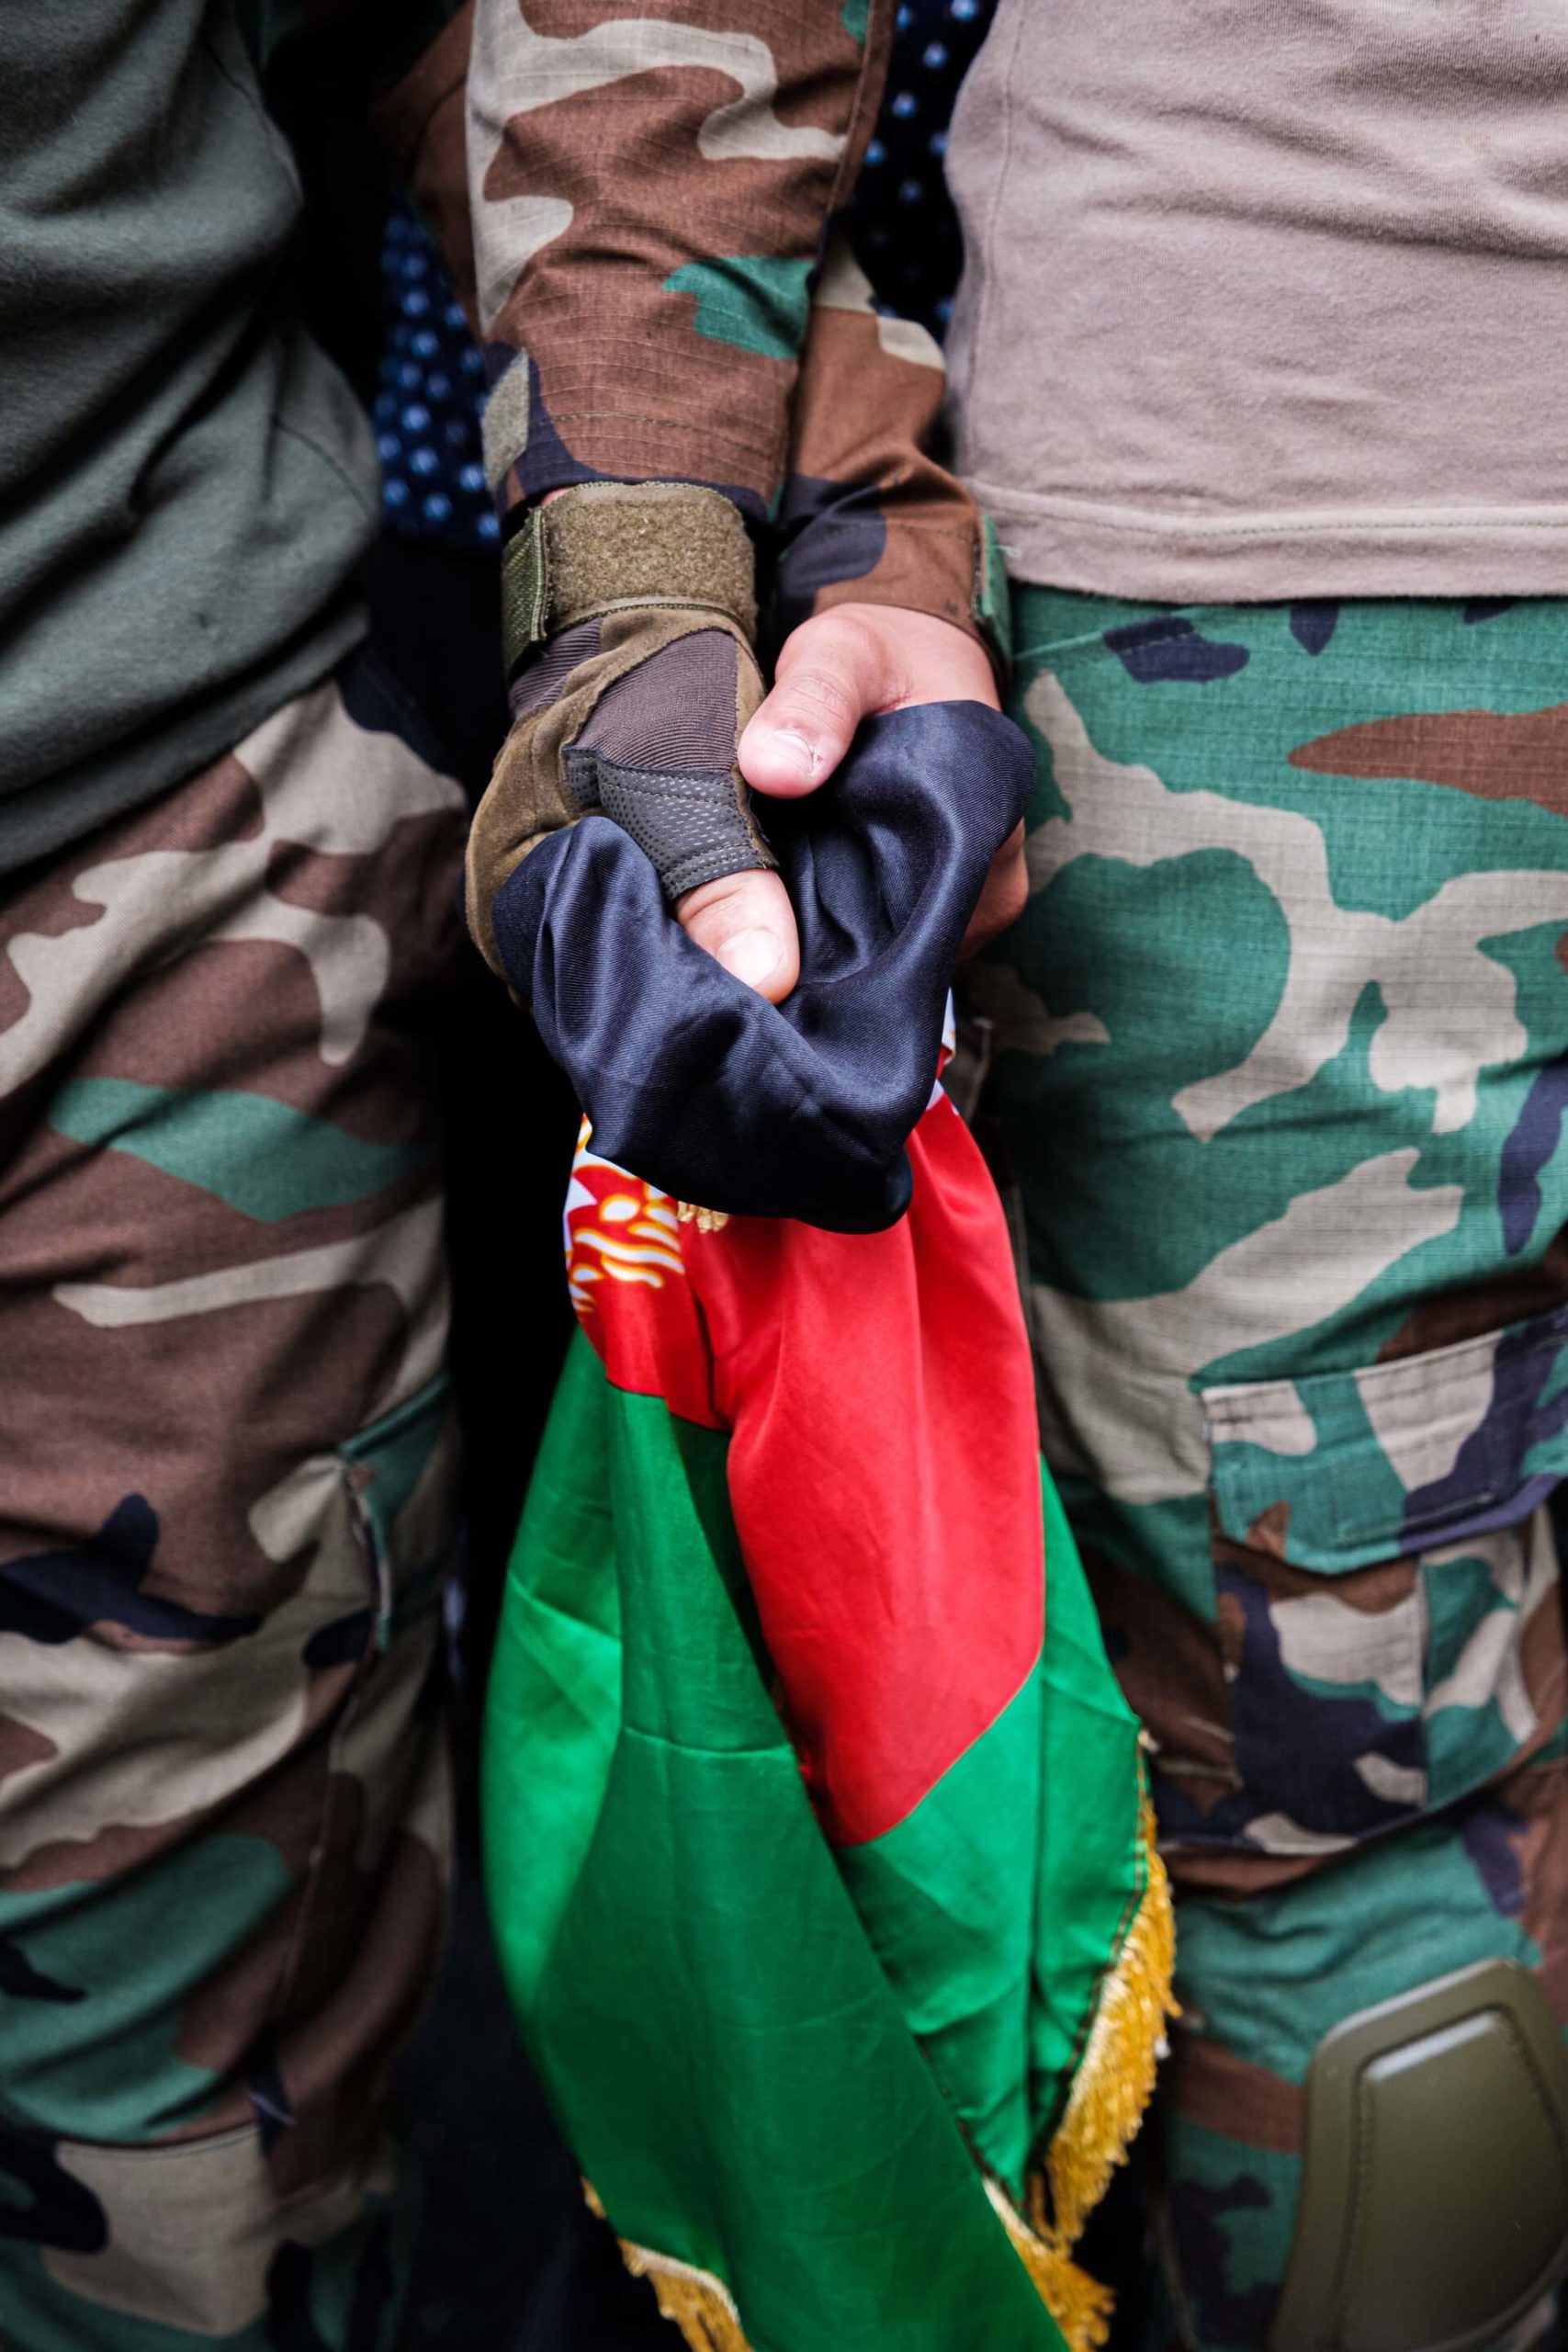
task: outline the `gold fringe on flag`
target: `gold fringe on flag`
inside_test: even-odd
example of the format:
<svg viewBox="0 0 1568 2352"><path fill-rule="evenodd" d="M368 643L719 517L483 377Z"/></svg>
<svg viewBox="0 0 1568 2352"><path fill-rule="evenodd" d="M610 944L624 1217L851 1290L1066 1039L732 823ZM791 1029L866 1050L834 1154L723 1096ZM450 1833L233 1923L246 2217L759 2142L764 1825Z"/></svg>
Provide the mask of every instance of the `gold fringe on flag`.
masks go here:
<svg viewBox="0 0 1568 2352"><path fill-rule="evenodd" d="M1071 2250L1131 2144L1153 2091L1168 2019L1177 2013L1171 1991L1174 1953L1174 1911L1166 1870L1156 1848L1153 1816L1145 1791L1141 1800L1140 1830L1145 1876L1142 1893L1116 1960L1107 1973L1065 2114L1046 2155L1043 2179L1036 2183L1026 2219L993 2180L986 2180L991 2203L1070 2352L1100 2352L1109 2334L1113 2296L1074 2262ZM750 2352L734 2300L717 2277L622 2239L621 2253L629 2271L650 2280L662 2315L679 2327L690 2352ZM586 2200L600 2218L606 2218L592 2188L584 2183Z"/></svg>
<svg viewBox="0 0 1568 2352"><path fill-rule="evenodd" d="M1058 2243L1043 2234L1023 2219L1002 2190L988 2177L986 2185L993 2207L1039 2295L1072 2352L1100 2352L1107 2338L1113 2308L1112 2293L1078 2267Z"/></svg>
<svg viewBox="0 0 1568 2352"><path fill-rule="evenodd" d="M630 2274L647 2278L652 2287L662 2316L679 2328L691 2352L750 2352L734 2301L718 2277L623 2239L617 2239L622 2257ZM584 2197L592 2211L601 2220L607 2220L604 2206L590 2183L583 2181Z"/></svg>
<svg viewBox="0 0 1568 2352"><path fill-rule="evenodd" d="M622 2255L633 2275L646 2277L653 2288L661 2315L679 2328L692 2352L750 2352L735 2305L717 2278L664 2259L644 2249L623 2245Z"/></svg>
<svg viewBox="0 0 1568 2352"><path fill-rule="evenodd" d="M1108 1972L1063 2118L1046 2154L1043 2176L1032 2184L1026 2221L989 2181L992 2201L1071 2352L1100 2352L1109 2334L1114 2298L1072 2260L1072 2249L1132 2143L1152 2095L1158 2062L1165 2050L1167 2020L1177 2013L1171 1989L1174 1961L1174 1914L1168 1876L1156 1849L1155 1825L1140 1763L1140 1841L1144 1875L1142 1892L1115 1961Z"/></svg>
<svg viewBox="0 0 1568 2352"><path fill-rule="evenodd" d="M1166 2024L1177 2012L1172 1995L1175 1936L1172 1899L1165 1867L1157 1851L1152 1807L1145 1788L1141 1796L1141 1839L1145 1873L1143 1893L1117 1959L1109 1971L1067 2105L1046 2157L1045 2173L1050 2190L1051 2240L1068 2252L1105 2193L1113 2168L1124 2160L1153 2092L1158 2062L1166 2049Z"/></svg>

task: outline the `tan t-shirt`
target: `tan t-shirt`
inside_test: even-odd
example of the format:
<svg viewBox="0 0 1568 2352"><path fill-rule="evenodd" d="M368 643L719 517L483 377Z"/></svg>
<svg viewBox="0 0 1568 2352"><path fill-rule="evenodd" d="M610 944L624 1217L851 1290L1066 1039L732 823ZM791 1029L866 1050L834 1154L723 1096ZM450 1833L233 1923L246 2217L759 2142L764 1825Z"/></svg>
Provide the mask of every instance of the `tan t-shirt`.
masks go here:
<svg viewBox="0 0 1568 2352"><path fill-rule="evenodd" d="M1329 595L1568 593L1568 0L1006 0L959 97L947 159L967 253L949 351L960 470L998 523L1013 572L1032 581L1151 601Z"/></svg>

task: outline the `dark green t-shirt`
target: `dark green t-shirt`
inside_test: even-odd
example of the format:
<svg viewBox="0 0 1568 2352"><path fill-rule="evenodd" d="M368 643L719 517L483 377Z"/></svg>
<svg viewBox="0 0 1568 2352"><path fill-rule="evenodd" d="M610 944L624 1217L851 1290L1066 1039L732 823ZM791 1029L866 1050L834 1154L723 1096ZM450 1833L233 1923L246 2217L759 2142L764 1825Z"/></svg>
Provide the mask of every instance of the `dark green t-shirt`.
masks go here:
<svg viewBox="0 0 1568 2352"><path fill-rule="evenodd" d="M225 0L68 0L68 5L0 8L0 869L11 869L56 848L213 760L287 698L321 676L361 630L353 575L375 527L378 476L368 429L353 394L294 314L282 264L301 205L289 150L267 115Z"/></svg>

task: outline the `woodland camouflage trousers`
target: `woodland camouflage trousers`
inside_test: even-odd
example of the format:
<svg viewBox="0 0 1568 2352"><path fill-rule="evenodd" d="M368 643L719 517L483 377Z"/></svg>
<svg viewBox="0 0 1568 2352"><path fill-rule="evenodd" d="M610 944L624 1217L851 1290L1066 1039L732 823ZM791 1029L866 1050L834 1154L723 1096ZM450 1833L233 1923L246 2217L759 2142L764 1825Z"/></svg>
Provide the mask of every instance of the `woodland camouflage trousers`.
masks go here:
<svg viewBox="0 0 1568 2352"><path fill-rule="evenodd" d="M431 1980L443 1925L447 1843L445 1740L431 1686L455 1496L428 999L453 943L462 807L364 654L198 776L8 885L0 907L0 2335L7 2352L372 2352L393 2339L401 2265L385 2101L387 2067Z"/></svg>
<svg viewBox="0 0 1568 2352"><path fill-rule="evenodd" d="M1264 2343L1296 2211L1307 2061L1337 2019L1484 1956L1524 1962L1568 2023L1568 1763L1556 1498L1568 1452L1568 605L1362 603L1168 611L1031 589L1017 594L1017 715L1038 750L1027 913L980 968L973 996L995 1031L987 1097L1022 1197L1046 1452L1077 1528L1118 1673L1151 1735L1158 1819L1179 1895L1178 1991L1184 2006L1155 2129L1179 2308L1156 2331L1219 2348Z"/></svg>

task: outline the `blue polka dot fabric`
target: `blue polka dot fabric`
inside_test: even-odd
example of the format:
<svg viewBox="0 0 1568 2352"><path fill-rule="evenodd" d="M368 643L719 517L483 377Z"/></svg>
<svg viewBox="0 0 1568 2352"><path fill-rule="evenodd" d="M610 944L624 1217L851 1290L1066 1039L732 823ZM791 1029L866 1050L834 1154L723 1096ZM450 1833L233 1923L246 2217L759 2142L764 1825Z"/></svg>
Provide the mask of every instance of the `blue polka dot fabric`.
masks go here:
<svg viewBox="0 0 1568 2352"><path fill-rule="evenodd" d="M905 0L897 9L888 79L879 119L850 208L849 225L855 254L872 284L880 307L917 320L941 340L945 332L962 266L962 243L957 220L947 192L943 169L948 130L960 84L988 31L996 0Z"/></svg>
<svg viewBox="0 0 1568 2352"><path fill-rule="evenodd" d="M400 533L472 548L495 543L500 533L484 473L479 425L484 383L483 364L437 251L412 208L404 203L392 211L386 225L381 259L386 336L373 414L382 473L382 508L388 524Z"/></svg>
<svg viewBox="0 0 1568 2352"><path fill-rule="evenodd" d="M389 216L380 259L387 333L374 411L385 520L397 532L474 548L494 544L500 536L483 471L479 423L485 371L439 254L411 205L400 203ZM918 320L940 339L945 332L962 265L962 239L942 175L948 127L960 84L987 31L996 0L904 0L897 11L889 75L879 119L850 209L849 224L855 253L872 283L879 307Z"/></svg>

